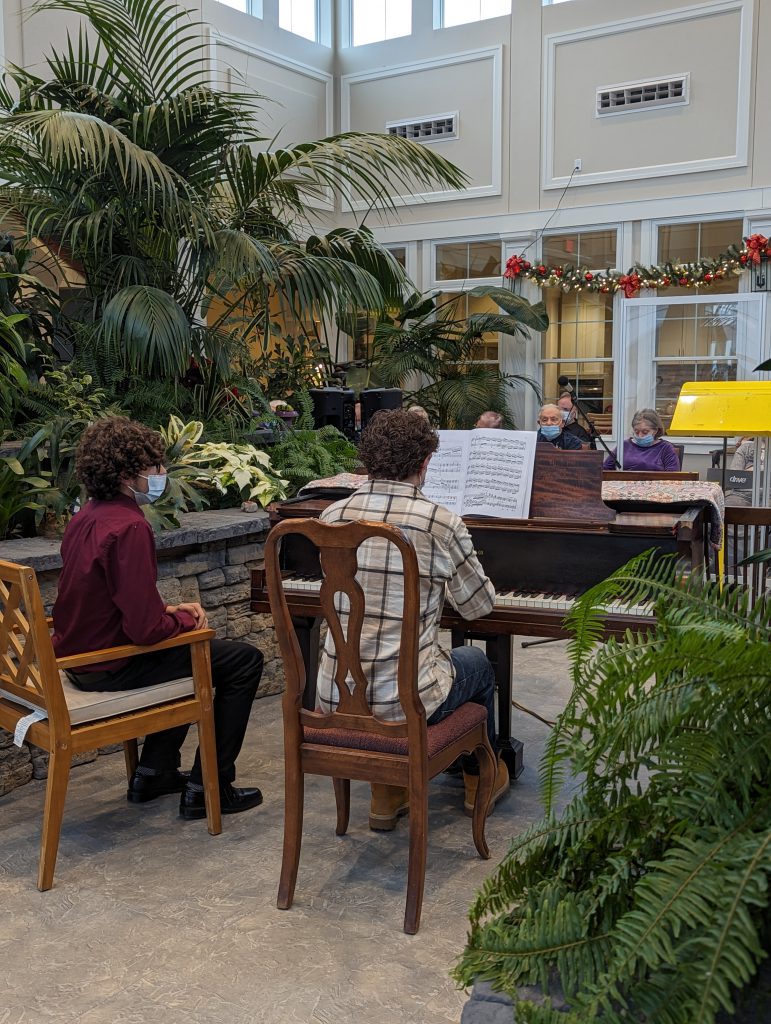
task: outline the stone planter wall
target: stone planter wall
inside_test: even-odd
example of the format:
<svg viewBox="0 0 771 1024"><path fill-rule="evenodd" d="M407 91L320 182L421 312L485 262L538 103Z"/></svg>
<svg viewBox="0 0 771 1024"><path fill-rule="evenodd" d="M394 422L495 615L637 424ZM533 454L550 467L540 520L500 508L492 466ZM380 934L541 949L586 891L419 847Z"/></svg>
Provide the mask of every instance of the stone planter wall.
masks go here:
<svg viewBox="0 0 771 1024"><path fill-rule="evenodd" d="M219 638L231 638L253 643L264 652L265 666L257 697L280 692L283 688L283 672L271 617L253 615L250 610L250 577L252 569L262 564L264 538L268 528L267 514L261 512L252 514L233 509L187 514L180 529L156 535L158 566L158 589L166 602L172 604L188 601L200 602L207 612L210 624ZM46 613L50 614L56 594L61 562L58 541L31 538L0 543L0 559L30 566L36 570ZM17 749L10 734L0 728L0 796L30 781L47 776L47 753L27 743ZM81 754L73 764L92 762L100 754L123 749L119 746Z"/></svg>

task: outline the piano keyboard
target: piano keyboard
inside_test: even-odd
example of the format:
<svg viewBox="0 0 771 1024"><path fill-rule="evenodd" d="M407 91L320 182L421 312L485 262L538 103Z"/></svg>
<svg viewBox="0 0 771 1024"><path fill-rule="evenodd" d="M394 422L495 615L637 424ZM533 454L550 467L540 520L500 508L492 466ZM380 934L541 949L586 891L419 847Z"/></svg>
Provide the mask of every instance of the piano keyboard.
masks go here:
<svg viewBox="0 0 771 1024"><path fill-rule="evenodd" d="M495 609L513 608L539 610L567 614L573 607L577 597L564 594L539 593L512 590L496 592ZM282 578L287 593L319 593L321 585L321 578L292 574ZM613 615L648 617L653 618L653 605L649 602L630 605L622 601L605 606L604 611Z"/></svg>

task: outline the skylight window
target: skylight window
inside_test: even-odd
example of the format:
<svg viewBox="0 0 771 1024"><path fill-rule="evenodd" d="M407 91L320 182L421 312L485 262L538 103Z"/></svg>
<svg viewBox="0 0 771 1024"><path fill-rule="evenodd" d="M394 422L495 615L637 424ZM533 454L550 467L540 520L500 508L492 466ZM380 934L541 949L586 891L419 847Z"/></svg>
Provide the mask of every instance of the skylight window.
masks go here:
<svg viewBox="0 0 771 1024"><path fill-rule="evenodd" d="M351 42L353 47L409 35L411 31L411 0L351 0L351 17L352 21Z"/></svg>

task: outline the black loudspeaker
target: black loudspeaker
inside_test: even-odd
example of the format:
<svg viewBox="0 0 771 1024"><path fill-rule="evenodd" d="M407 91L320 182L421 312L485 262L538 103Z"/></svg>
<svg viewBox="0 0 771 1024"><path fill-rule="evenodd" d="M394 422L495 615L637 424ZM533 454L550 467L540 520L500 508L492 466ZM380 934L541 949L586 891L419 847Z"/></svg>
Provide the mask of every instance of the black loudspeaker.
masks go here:
<svg viewBox="0 0 771 1024"><path fill-rule="evenodd" d="M308 390L313 404L313 417L315 429L327 425L332 425L345 434L349 439L353 439L355 434L355 397L353 389L343 388L319 388Z"/></svg>
<svg viewBox="0 0 771 1024"><path fill-rule="evenodd" d="M366 427L372 416L380 410L390 410L401 409L403 404L403 391L398 388L373 388L363 390L360 395L361 405L361 416L362 428Z"/></svg>

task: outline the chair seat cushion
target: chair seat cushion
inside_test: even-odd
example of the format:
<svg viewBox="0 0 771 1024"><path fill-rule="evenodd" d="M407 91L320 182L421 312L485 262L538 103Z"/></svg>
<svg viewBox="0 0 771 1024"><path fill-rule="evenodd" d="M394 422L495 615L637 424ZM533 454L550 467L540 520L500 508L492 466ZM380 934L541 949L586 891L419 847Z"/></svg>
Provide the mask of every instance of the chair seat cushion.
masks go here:
<svg viewBox="0 0 771 1024"><path fill-rule="evenodd" d="M108 691L84 691L73 684L65 672L60 671L61 685L70 714L71 723L75 725L112 717L190 696L195 692L192 676L184 677L159 684L130 690ZM17 704L23 704L33 710L37 710L38 705L21 701L17 696L0 689L0 695Z"/></svg>
<svg viewBox="0 0 771 1024"><path fill-rule="evenodd" d="M326 729L304 726L304 742L322 745L376 751L385 753L406 755L408 751L408 742L406 738L388 737L356 730L340 729ZM470 702L465 704L438 723L427 727L428 757L432 757L486 721L487 713L484 706Z"/></svg>

